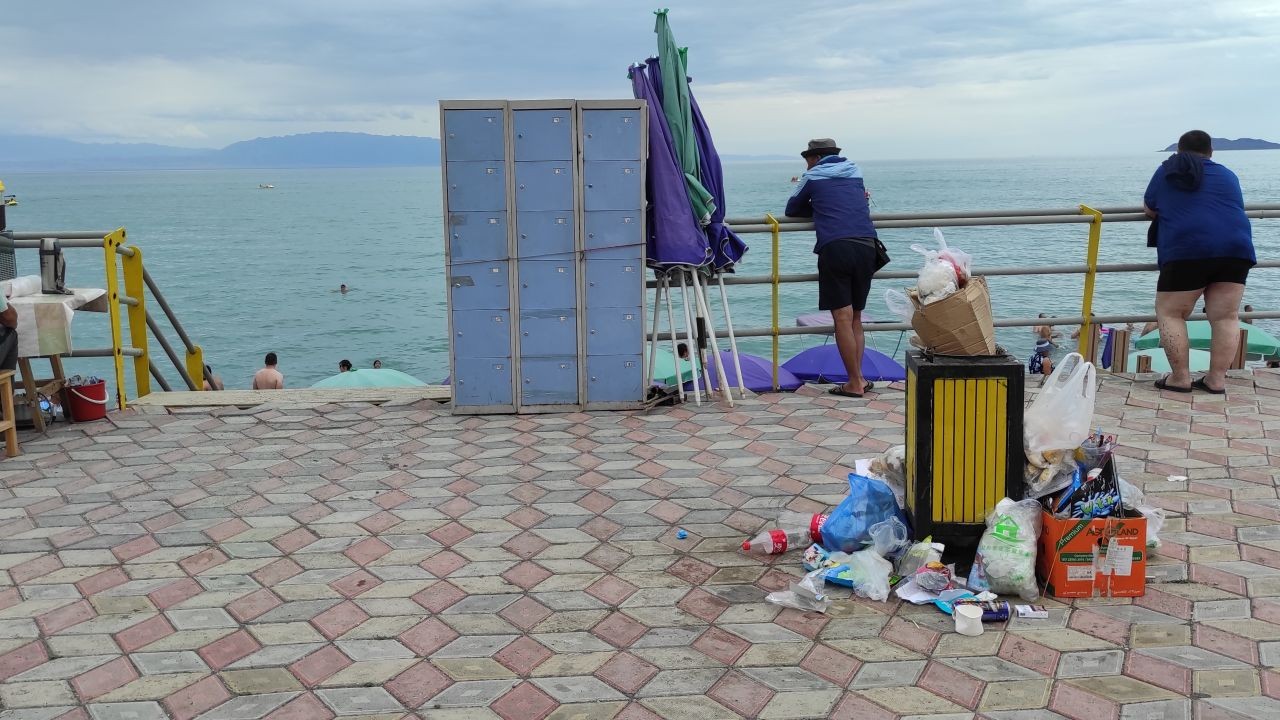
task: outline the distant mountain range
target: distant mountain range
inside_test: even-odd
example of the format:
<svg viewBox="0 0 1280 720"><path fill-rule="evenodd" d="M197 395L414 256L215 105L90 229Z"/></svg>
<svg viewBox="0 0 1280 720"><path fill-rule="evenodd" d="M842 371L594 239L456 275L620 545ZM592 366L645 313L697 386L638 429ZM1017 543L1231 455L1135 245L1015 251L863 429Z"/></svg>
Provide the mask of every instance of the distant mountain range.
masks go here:
<svg viewBox="0 0 1280 720"><path fill-rule="evenodd" d="M1230 139L1213 137L1212 142L1213 151L1276 149L1280 149L1280 144L1254 138L1246 138ZM1173 143L1164 149L1164 152L1176 152L1178 143Z"/></svg>
<svg viewBox="0 0 1280 720"><path fill-rule="evenodd" d="M388 136L340 132L318 132L237 142L220 149L194 149L152 144L120 144L86 143L36 136L0 134L0 170L76 170L357 167L439 165L440 141L434 137Z"/></svg>

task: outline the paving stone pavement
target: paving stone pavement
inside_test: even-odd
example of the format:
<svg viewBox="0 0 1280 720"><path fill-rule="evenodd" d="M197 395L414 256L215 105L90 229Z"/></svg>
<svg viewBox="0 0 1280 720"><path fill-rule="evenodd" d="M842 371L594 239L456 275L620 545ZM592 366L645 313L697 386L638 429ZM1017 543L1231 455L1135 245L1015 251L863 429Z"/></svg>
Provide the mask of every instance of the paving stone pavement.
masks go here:
<svg viewBox="0 0 1280 720"><path fill-rule="evenodd" d="M422 718L512 719L771 718L1280 718L1280 375L1234 376L1228 398L1158 393L1146 382L1108 377L1098 397L1097 424L1122 435L1120 471L1171 514L1145 597L1053 602L1051 619L990 625L980 638L958 636L934 609L838 597L827 616L781 609L762 600L801 573L794 556L760 561L737 548L783 508L818 512L839 503L853 462L902 441L901 388L883 388L862 401L837 400L815 389L743 400L737 407L667 408L647 412L456 418L435 404L297 406L113 413L108 420L24 437L24 455L0 464L0 718L47 720Z"/></svg>

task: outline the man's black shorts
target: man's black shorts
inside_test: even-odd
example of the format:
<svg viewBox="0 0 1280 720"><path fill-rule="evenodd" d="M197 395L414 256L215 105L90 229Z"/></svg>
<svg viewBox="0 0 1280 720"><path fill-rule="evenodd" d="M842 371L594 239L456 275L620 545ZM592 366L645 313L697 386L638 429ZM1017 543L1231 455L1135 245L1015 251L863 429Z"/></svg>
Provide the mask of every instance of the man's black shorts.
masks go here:
<svg viewBox="0 0 1280 720"><path fill-rule="evenodd" d="M1201 290L1214 283L1232 283L1244 285L1253 263L1245 259L1233 258L1210 258L1198 260L1185 260L1169 262L1161 266L1157 286L1157 292L1173 292Z"/></svg>
<svg viewBox="0 0 1280 720"><path fill-rule="evenodd" d="M818 258L819 290L819 309L827 311L850 306L856 311L864 310L875 270L876 252L874 242L860 239L842 239L830 242L821 248Z"/></svg>

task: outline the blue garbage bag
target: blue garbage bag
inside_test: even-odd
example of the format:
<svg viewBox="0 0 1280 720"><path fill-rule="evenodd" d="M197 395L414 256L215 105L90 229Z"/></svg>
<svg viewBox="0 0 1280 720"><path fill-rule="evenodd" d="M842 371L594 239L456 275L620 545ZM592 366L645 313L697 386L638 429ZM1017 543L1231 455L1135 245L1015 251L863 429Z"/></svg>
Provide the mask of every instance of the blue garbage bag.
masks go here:
<svg viewBox="0 0 1280 720"><path fill-rule="evenodd" d="M891 488L885 482L853 473L849 475L850 494L829 515L822 527L823 546L829 551L851 553L861 550L872 541L869 530L875 524L896 517L906 525L906 519Z"/></svg>

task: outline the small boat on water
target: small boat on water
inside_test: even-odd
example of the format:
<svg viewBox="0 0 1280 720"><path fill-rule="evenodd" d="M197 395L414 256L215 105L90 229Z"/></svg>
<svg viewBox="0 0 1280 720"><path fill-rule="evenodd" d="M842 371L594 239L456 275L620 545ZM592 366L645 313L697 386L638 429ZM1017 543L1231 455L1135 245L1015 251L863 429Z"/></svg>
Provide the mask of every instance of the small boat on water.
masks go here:
<svg viewBox="0 0 1280 720"><path fill-rule="evenodd" d="M15 206L19 205L18 199L13 195L4 196L4 205L9 206Z"/></svg>
<svg viewBox="0 0 1280 720"><path fill-rule="evenodd" d="M273 189L276 187L272 184L259 184L258 187L260 189Z"/></svg>

